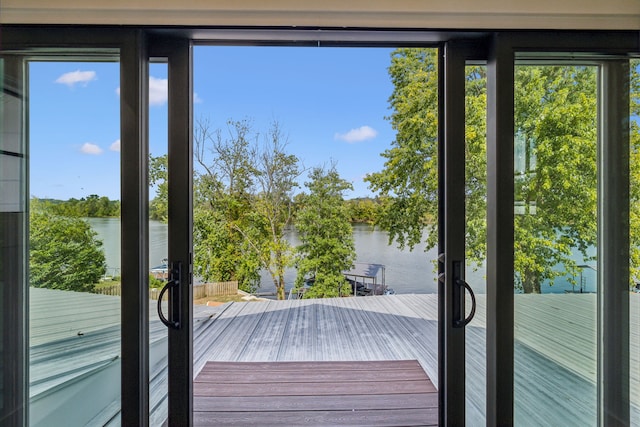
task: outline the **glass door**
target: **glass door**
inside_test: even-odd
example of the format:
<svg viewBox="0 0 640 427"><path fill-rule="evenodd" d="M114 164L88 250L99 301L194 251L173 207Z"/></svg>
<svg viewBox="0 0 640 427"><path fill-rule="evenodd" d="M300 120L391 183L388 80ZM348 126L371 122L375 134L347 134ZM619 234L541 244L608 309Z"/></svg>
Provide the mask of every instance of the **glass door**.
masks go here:
<svg viewBox="0 0 640 427"><path fill-rule="evenodd" d="M457 42L448 42L444 49L443 75L444 123L440 149L441 163L440 180L441 208L439 225L441 229L440 246L440 305L439 330L441 335L440 348L440 396L440 421L442 425L462 425L471 420L471 425L484 423L484 337L486 326L475 321L477 302L474 290L486 288L482 285L483 276L468 266L483 267L482 255L486 247L484 228L486 185L485 160L483 156L485 127L483 69L468 67L468 61L474 58L477 47ZM468 256L472 260L476 263L467 263Z"/></svg>
<svg viewBox="0 0 640 427"><path fill-rule="evenodd" d="M597 304L600 287L597 276L598 254L597 246L598 116L598 66L588 64L548 65L532 63L515 67L514 164L514 258L514 381L515 405L514 422L541 425L557 423L564 418L585 426L597 424ZM551 407L545 402L547 393L555 395L555 404Z"/></svg>
<svg viewBox="0 0 640 427"><path fill-rule="evenodd" d="M629 299L629 254L616 250L629 246L629 226L614 218L628 218L628 166L616 147L628 153L628 136L623 125L628 122L628 96L624 60L579 60L536 63L518 56L509 41L494 39L489 53L478 43L446 42L439 60L441 124L439 134L439 362L440 424L445 425L490 425L562 423L562 415L554 414L565 404L543 399L550 391L580 408L587 424L603 424L608 417L628 417ZM153 46L153 56L167 57L169 97L168 202L170 280L164 292L170 297L163 317L169 329L169 425L191 424L193 403L192 294L192 84L191 47L189 41L170 41ZM548 296L539 294L549 277L568 277L563 292ZM580 298L586 311L568 303L534 314L541 301ZM566 317L551 326L564 325L560 334L535 324L551 318L550 313ZM578 340L563 365L547 352L559 352L572 340ZM485 273L466 269L469 259L484 264ZM552 250L559 251L570 267L560 268ZM537 402L538 418L528 414L528 402ZM586 191L575 196L565 192L582 188ZM543 153L551 163L542 164ZM556 87L564 78L570 83ZM553 144L546 153L544 143ZM540 276L532 280L530 270ZM574 217L560 215L565 210Z"/></svg>
<svg viewBox="0 0 640 427"><path fill-rule="evenodd" d="M0 206L0 326L3 332L0 342L0 352L3 356L0 360L0 370L2 377L0 384L0 423L10 425L24 425L27 420L27 409L28 393L27 374L28 370L27 351L28 322L26 317L28 300L27 262L28 258L26 242L27 216L27 154L25 114L27 98L26 91L25 60L18 55L8 55L3 52L0 58L0 188L2 194Z"/></svg>
<svg viewBox="0 0 640 427"><path fill-rule="evenodd" d="M0 182L2 227L0 237L2 243L0 296L3 328L0 398L0 425L69 425L102 424L121 421L123 359L122 354L122 290L120 228L121 219L120 94L121 81L118 42L113 39L96 49L53 48L34 34L31 49L27 49L19 42L21 31L5 31L0 64Z"/></svg>
<svg viewBox="0 0 640 427"><path fill-rule="evenodd" d="M168 146L166 162L168 244L168 256L167 260L168 280L158 296L157 314L168 329L168 425L192 425L193 393L193 346L192 313L193 309L192 266L192 221L193 131L193 118L192 49L190 40L172 40L152 41L149 56L165 58L167 66L168 124ZM166 294L167 298L166 305L161 302Z"/></svg>
<svg viewBox="0 0 640 427"><path fill-rule="evenodd" d="M514 423L536 425L562 424L599 425L612 422L629 425L630 417L629 370L629 312L631 292L629 244L630 224L629 189L629 60L603 60L537 61L533 59L517 61L514 77Z"/></svg>
<svg viewBox="0 0 640 427"><path fill-rule="evenodd" d="M629 236L633 239L634 213L627 191L634 166L634 119L629 128L629 88L637 72L626 59L582 58L514 53L507 44L495 41L490 54L483 58L470 47L451 42L446 45L444 63L444 94L443 201L442 270L441 355L441 421L445 425L476 425L495 424L542 425L561 424L600 425L636 417L637 407L628 386L636 383L635 375L633 318L629 332L629 320L635 311ZM474 289L475 297L460 291L467 282ZM468 268L476 260L478 269ZM475 317L466 322L475 309Z"/></svg>
<svg viewBox="0 0 640 427"><path fill-rule="evenodd" d="M56 57L44 61L30 60L25 63L28 77L27 84L29 96L28 124L29 239L29 425L100 423L118 419L121 395L121 326L120 161L120 113L118 91L120 84L119 62L61 61Z"/></svg>

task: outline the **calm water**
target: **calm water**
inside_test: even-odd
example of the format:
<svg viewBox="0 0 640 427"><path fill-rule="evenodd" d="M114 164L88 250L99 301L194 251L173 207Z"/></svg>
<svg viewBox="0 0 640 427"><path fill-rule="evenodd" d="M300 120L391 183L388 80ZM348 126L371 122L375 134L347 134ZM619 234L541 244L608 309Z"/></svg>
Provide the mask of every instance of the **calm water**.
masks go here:
<svg viewBox="0 0 640 427"><path fill-rule="evenodd" d="M386 284L398 293L437 293L436 274L434 270L437 249L424 252L424 245L417 245L413 251L399 249L394 245L388 246L388 233L364 224L356 224L353 228L358 262L382 264L386 266ZM103 242L109 273L114 274L113 269L120 269L120 220L116 218L90 218L89 222ZM150 221L150 248L149 265L152 267L160 264L162 259L167 257L168 251L167 225L156 221ZM481 266L476 272L468 266L466 274L467 280L476 293L484 293L486 288L484 268ZM558 279L553 287L543 285L542 292L562 293L566 290L571 290L572 286L564 279ZM592 269L585 269L583 274L584 290L593 292L595 288L596 274ZM274 287L268 274L263 271L260 292L274 292ZM290 268L285 275L286 289L292 287L295 280L296 271ZM292 231L286 238L294 245L299 243L296 233ZM583 263L580 256L576 255L576 262ZM587 264L595 265L593 261ZM579 285L574 289L579 291Z"/></svg>
<svg viewBox="0 0 640 427"><path fill-rule="evenodd" d="M425 252L423 244L415 247L413 251L398 249L395 245L389 246L387 233L366 224L355 224L353 227L355 244L357 257L356 262L380 264L385 265L385 274L386 284L398 293L437 293L436 275L433 261L438 257L436 248ZM274 292L274 286L268 273L263 272L260 292ZM293 286L296 275L295 269L288 269L285 274L286 290ZM300 244L296 234L293 230L287 237L288 241L294 245Z"/></svg>
<svg viewBox="0 0 640 427"><path fill-rule="evenodd" d="M394 246L387 245L387 233L362 224L358 224L353 227L357 254L357 262L362 262L382 264L386 266L386 283L398 293L433 293L437 291L433 261L436 256L436 249L424 252L424 245L420 245L412 251L405 250L401 251ZM87 220L103 241L107 264L110 269L120 268L120 220L116 218L91 218ZM154 266L160 264L161 260L167 256L168 248L167 225L156 221L150 221L150 250L149 265ZM274 289L268 274L263 274L261 291L272 292ZM287 288L292 287L295 280L295 269L289 269L285 277ZM293 232L286 237L293 245L298 243L297 235Z"/></svg>
<svg viewBox="0 0 640 427"><path fill-rule="evenodd" d="M113 274L113 270L117 269L119 274L121 254L120 240L121 230L119 218L88 218L87 220L103 242L103 245L109 274ZM161 264L162 259L166 258L168 253L168 230L167 225L157 221L149 221L150 240L149 245L150 252L149 257L149 265L153 267Z"/></svg>

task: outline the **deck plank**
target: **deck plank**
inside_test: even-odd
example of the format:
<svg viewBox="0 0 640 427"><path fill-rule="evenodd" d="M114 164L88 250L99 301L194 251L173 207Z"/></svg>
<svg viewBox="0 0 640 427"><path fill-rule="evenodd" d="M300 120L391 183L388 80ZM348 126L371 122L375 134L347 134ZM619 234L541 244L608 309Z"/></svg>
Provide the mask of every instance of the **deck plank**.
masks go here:
<svg viewBox="0 0 640 427"><path fill-rule="evenodd" d="M271 425L365 425L369 426L414 425L438 425L438 393L418 361L368 361L344 362L207 362L194 382L194 426L221 425L266 426Z"/></svg>
<svg viewBox="0 0 640 427"><path fill-rule="evenodd" d="M306 368L287 371L280 370L276 371L267 370L263 371L249 371L245 370L240 374L223 368L214 370L203 369L195 382L210 382L218 384L237 383L253 383L257 382L268 383L287 382L291 383L302 382L312 382L316 383L323 382L334 382L338 375L342 383L352 382L406 380L429 380L425 373L411 369L371 370L348 370L334 371L329 368L320 370Z"/></svg>
<svg viewBox="0 0 640 427"><path fill-rule="evenodd" d="M317 426L321 425L332 426L437 426L438 410L433 408L425 409L405 409L353 411L323 411L271 412L266 411L256 412L194 412L194 426L218 426L222 425L229 426L293 426L308 425Z"/></svg>
<svg viewBox="0 0 640 427"><path fill-rule="evenodd" d="M420 407L429 408L437 408L438 402L438 397L436 393L405 393L403 394L356 395L335 395L323 396L321 400L314 396L246 396L241 399L236 397L200 396L194 400L194 411L200 411L209 412L218 410L228 412L244 412L249 408L253 411L262 411L266 410L275 411L306 411L325 410L329 407L333 410L366 410L386 408L409 409Z"/></svg>
<svg viewBox="0 0 640 427"><path fill-rule="evenodd" d="M231 309L211 321L213 325L221 321L227 325L222 334L212 333L202 337L209 342L199 355L203 360L224 361L364 361L398 359L416 359L437 388L437 295L394 295L376 297L323 299L269 303L269 308L252 307L255 311L263 311L261 320L253 322L243 317L233 318ZM592 409L595 398L595 294L578 295L516 295L515 379L516 411L519 417L530 417L533 423L545 424L554 419L572 419L584 424L593 419ZM476 295L478 306L475 318L466 329L467 407L468 419L484 425L485 379L486 295ZM630 298L630 312L631 396L640 396L640 363L638 359L640 320L640 295L632 294ZM554 409L546 402L562 399L567 403ZM634 414L638 413L638 398L632 397ZM243 344L238 354L238 340Z"/></svg>
<svg viewBox="0 0 640 427"><path fill-rule="evenodd" d="M359 394L364 395L385 393L387 394L422 393L436 392L435 387L429 382L422 380L411 380L340 383L338 377L332 382L321 382L307 383L293 382L263 383L259 382L249 383L237 383L221 385L209 382L193 382L194 396L272 396L305 395L318 396L340 394ZM309 384L313 384L313 388L309 388Z"/></svg>

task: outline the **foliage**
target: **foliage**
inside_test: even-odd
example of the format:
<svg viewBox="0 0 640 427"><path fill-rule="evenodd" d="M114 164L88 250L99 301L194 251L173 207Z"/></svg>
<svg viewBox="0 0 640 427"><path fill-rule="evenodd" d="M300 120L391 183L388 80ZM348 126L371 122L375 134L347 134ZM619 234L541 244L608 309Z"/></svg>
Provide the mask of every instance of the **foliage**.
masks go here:
<svg viewBox="0 0 640 427"><path fill-rule="evenodd" d="M297 157L285 153L286 140L276 122L266 134L263 144L259 144L259 135L253 131L249 121L228 121L225 135L220 129L211 133L209 121L199 119L196 129L196 160L200 166L196 179L196 198L194 218L195 272L206 280L238 280L241 288L247 290L255 288L259 281L259 269L264 268L271 276L279 298L284 299L284 270L292 264L292 249L285 237L286 230L291 224L293 216L293 190L297 185L296 180L299 175Z"/></svg>
<svg viewBox="0 0 640 427"><path fill-rule="evenodd" d="M258 287L260 263L258 254L249 246L244 234L253 235L248 229L254 226L246 220L251 210L253 179L255 172L252 162L254 156L250 128L248 121L228 121L227 126L227 137L218 129L214 134L210 133L209 121L199 120L196 125L195 142L195 158L201 168L195 178L194 229L194 263L195 273L205 281L220 281L237 280L241 289L248 292L254 291Z"/></svg>
<svg viewBox="0 0 640 427"><path fill-rule="evenodd" d="M630 236L630 266L631 286L635 286L635 282L640 282L640 126L638 121L640 118L640 60L636 59L631 61L631 78L630 85L631 97L630 114L632 118L630 125Z"/></svg>
<svg viewBox="0 0 640 427"><path fill-rule="evenodd" d="M72 198L66 201L49 199L39 199L40 205L53 214L61 216L74 217L116 217L120 216L120 202L111 200L105 196L100 196L93 194L84 198L78 199Z"/></svg>
<svg viewBox="0 0 640 427"><path fill-rule="evenodd" d="M149 274L149 287L152 288L161 288L165 286L166 282L160 279L156 278L153 274Z"/></svg>
<svg viewBox="0 0 640 427"><path fill-rule="evenodd" d="M310 191L303 200L303 205L297 215L296 226L302 244L297 247L297 269L296 288L302 287L307 279L313 279L313 285L305 293L305 298L319 298L343 296L351 294L351 289L342 272L351 268L356 258L353 233L349 220L349 213L343 199L344 190L352 189L352 185L341 178L333 165L328 171L321 168L313 168L309 176L310 181L305 184Z"/></svg>
<svg viewBox="0 0 640 427"><path fill-rule="evenodd" d="M541 283L548 280L551 285L556 277L567 274L572 281L578 271L572 256L572 248L579 250L588 259L587 249L596 244L597 176L597 77L595 67L569 66L516 67L515 86L515 108L516 146L521 149L516 171L515 201L522 206L521 211L516 211L514 244L516 283L526 292L539 293ZM556 264L564 265L565 272L552 268Z"/></svg>
<svg viewBox="0 0 640 427"><path fill-rule="evenodd" d="M515 107L516 166L516 181L515 256L516 286L527 292L539 292L542 281L552 283L556 277L566 274L572 281L577 271L571 252L573 247L588 258L587 249L595 243L596 235L596 95L596 67L566 66L524 66L516 68ZM437 66L436 49L399 49L393 52L389 73L395 88L389 102L393 111L389 119L397 134L391 148L382 154L386 160L384 169L367 177L371 188L386 198L377 222L389 231L390 240L411 248L424 239L428 250L437 244L436 223L429 220L437 217ZM486 77L484 67L467 67L466 81L465 170L467 260L478 263L484 260L486 249ZM564 271L552 268L557 264L564 264Z"/></svg>
<svg viewBox="0 0 640 427"><path fill-rule="evenodd" d="M260 264L254 252L248 249L241 234L237 232L232 221L225 217L223 212L207 208L199 207L194 210L194 267L196 275L205 281L224 281L237 280L241 290L252 293L257 288L260 279L259 272Z"/></svg>
<svg viewBox="0 0 640 427"><path fill-rule="evenodd" d="M260 233L255 234L261 238L256 239L244 234L260 256L263 267L269 272L276 289L278 299L285 299L285 287L284 276L286 268L292 265L293 259L293 249L285 237L286 230L291 226L293 219L293 189L298 187L297 180L301 172L298 166L298 157L286 153L286 139L281 130L278 123L273 123L266 136L264 144L258 152L256 166L257 195L253 209L252 222L262 228Z"/></svg>
<svg viewBox="0 0 640 427"><path fill-rule="evenodd" d="M38 207L36 202L32 207L30 214L30 232L29 236L30 252L30 286L75 291L91 291L104 274L106 269L105 256L102 247L102 242L96 238L96 234L87 222L79 218L56 216Z"/></svg>
<svg viewBox="0 0 640 427"><path fill-rule="evenodd" d="M426 218L437 218L437 194L438 190L437 155L438 118L437 114L438 96L438 80L436 56L436 49L398 49L392 54L389 72L394 88L389 101L394 113L388 118L397 134L391 148L381 154L386 159L383 171L370 174L366 177L371 189L379 193L385 200L378 214L377 224L389 231L389 243L394 241L402 248L407 246L411 249L424 238L429 249L437 244L436 222L429 222Z"/></svg>
<svg viewBox="0 0 640 427"><path fill-rule="evenodd" d="M168 158L167 154L157 157L153 157L150 153L149 160L149 186L156 186L156 195L150 203L149 210L149 215L151 219L167 223L168 217Z"/></svg>
<svg viewBox="0 0 640 427"><path fill-rule="evenodd" d="M378 217L378 212L382 203L379 199L365 198L354 198L343 202L348 212L350 222L355 223L365 223L374 224Z"/></svg>

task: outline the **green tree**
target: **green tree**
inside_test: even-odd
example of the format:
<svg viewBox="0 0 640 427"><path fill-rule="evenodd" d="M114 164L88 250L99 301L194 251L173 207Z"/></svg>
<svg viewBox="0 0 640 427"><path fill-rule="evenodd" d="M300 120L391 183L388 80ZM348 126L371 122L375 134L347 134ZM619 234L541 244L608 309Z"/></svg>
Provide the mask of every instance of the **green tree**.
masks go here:
<svg viewBox="0 0 640 427"><path fill-rule="evenodd" d="M259 143L259 135L253 131L248 121L229 121L225 135L219 130L211 134L208 122L200 120L196 129L196 159L202 168L197 177L197 205L208 211L197 214L195 223L198 228L194 234L196 247L196 269L199 273L209 271L220 277L224 274L254 285L258 281L260 267L270 274L279 299L285 299L284 272L292 264L293 249L286 239L286 232L292 223L294 211L293 193L299 175L298 158L285 152L287 141L278 124L274 123L264 136L263 144Z"/></svg>
<svg viewBox="0 0 640 427"><path fill-rule="evenodd" d="M395 242L403 249L406 245L411 249L424 239L430 249L437 244L436 222L428 222L426 218L437 218L437 209L438 175L437 170L438 82L436 49L398 49L392 54L389 72L394 90L389 100L393 113L389 119L393 128L397 134L391 148L381 154L386 159L384 171L370 174L366 177L371 189L378 192L384 201L378 213L377 224L389 231L389 243Z"/></svg>
<svg viewBox="0 0 640 427"><path fill-rule="evenodd" d="M264 144L257 153L256 168L256 175L257 193L249 221L257 227L257 232L252 235L245 233L246 240L259 256L263 267L269 272L275 287L278 299L285 299L285 286L284 275L287 267L291 266L293 262L293 248L286 238L285 233L292 224L294 213L293 190L298 187L297 180L301 173L298 165L299 161L297 157L286 152L287 138L282 132L278 123L274 122L265 136Z"/></svg>
<svg viewBox="0 0 640 427"><path fill-rule="evenodd" d="M349 213L343 198L344 191L354 188L350 183L340 178L334 165L328 170L313 168L309 175L310 181L305 183L310 192L304 199L304 203L297 216L295 224L302 244L297 247L297 270L296 287L301 288L307 279L313 279L314 283L304 294L304 298L315 298L336 297L350 294L352 289L341 272L351 269L356 257L353 233L349 219Z"/></svg>
<svg viewBox="0 0 640 427"><path fill-rule="evenodd" d="M149 157L149 186L156 186L156 194L150 203L149 210L150 218L158 221L167 222L168 218L168 158L167 154L155 157L150 154Z"/></svg>
<svg viewBox="0 0 640 427"><path fill-rule="evenodd" d="M515 103L516 152L522 156L516 160L516 181L515 256L516 286L527 292L540 292L540 286L545 280L553 285L554 278L566 274L571 281L578 271L572 257L572 249L576 249L588 258L587 249L595 243L596 233L596 71L594 67L568 66L525 66L516 68ZM423 239L429 249L437 244L436 222L430 219L437 218L437 70L436 51L429 49L398 49L393 53L389 71L394 87L390 100L392 113L389 119L397 134L391 148L382 154L386 159L384 170L367 176L370 187L385 197L378 223L389 230L390 240L411 248ZM466 79L466 172L465 176L467 259L473 262L483 262L486 250L486 75L483 67L468 67ZM564 264L564 271L552 268L557 264Z"/></svg>
<svg viewBox="0 0 640 427"><path fill-rule="evenodd" d="M354 199L346 200L344 203L349 212L350 222L355 223L366 223L375 224L378 216L378 210L380 206L380 201L370 198L356 198Z"/></svg>
<svg viewBox="0 0 640 427"><path fill-rule="evenodd" d="M84 292L92 291L95 285L105 273L106 267L105 257L101 241L96 238L96 234L87 222L79 218L56 216L38 208L36 203L32 207L30 214L30 232L29 236L30 252L30 280L31 286Z"/></svg>
<svg viewBox="0 0 640 427"><path fill-rule="evenodd" d="M200 167L195 177L194 232L194 266L196 274L206 281L217 281L238 280L240 289L250 292L256 290L260 279L259 272L261 265L258 252L251 247L246 237L255 235L255 226L248 219L254 197L252 193L255 173L255 139L248 121L228 121L225 134L219 129L211 133L209 120L199 119L196 124L195 133L195 158Z"/></svg>
<svg viewBox="0 0 640 427"><path fill-rule="evenodd" d="M91 195L86 198L79 199L71 198L65 201L50 199L38 199L39 206L44 209L53 214L70 217L116 217L120 215L120 201L111 201L106 196Z"/></svg>
<svg viewBox="0 0 640 427"><path fill-rule="evenodd" d="M527 293L539 293L541 284L546 281L553 284L555 278L566 274L571 282L578 272L571 249L577 249L588 259L587 250L596 243L597 179L597 80L596 67L567 66L516 67L515 84L515 138L519 156L516 160L515 193L516 206L514 247L516 284ZM557 264L562 264L565 271L552 268Z"/></svg>

